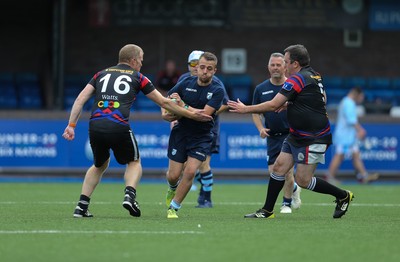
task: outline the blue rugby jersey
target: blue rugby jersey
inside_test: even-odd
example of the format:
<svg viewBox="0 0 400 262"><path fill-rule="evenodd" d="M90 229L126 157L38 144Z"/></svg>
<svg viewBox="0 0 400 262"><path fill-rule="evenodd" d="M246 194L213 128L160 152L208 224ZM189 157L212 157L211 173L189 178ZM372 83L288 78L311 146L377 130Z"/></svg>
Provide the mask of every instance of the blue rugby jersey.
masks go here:
<svg viewBox="0 0 400 262"><path fill-rule="evenodd" d="M206 86L199 86L197 83L197 76L191 76L182 80L175 85L168 93L169 96L173 93L178 93L181 98L185 103L194 108L199 109L203 109L207 105L214 108L217 111L220 107L224 99L224 89L220 82L212 81L210 85ZM178 120L180 127L184 128L191 132L196 133L207 133L211 131L216 121L201 122L183 117ZM214 112L213 116L215 121L216 116Z"/></svg>
<svg viewBox="0 0 400 262"><path fill-rule="evenodd" d="M287 111L285 110L278 113L276 112L270 112L270 111L263 113L265 120L265 124L264 122L265 127L270 129L269 133L270 135L281 134L289 134L289 127L287 117ZM282 87L282 85L273 85L269 79L268 79L256 86L253 95L253 105L262 103L267 101L272 100Z"/></svg>

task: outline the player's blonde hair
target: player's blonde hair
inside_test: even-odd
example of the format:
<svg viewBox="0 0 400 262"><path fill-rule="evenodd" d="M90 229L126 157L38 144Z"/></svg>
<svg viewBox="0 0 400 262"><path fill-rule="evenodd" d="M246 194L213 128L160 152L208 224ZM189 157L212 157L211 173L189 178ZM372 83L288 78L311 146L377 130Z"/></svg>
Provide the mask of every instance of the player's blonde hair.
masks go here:
<svg viewBox="0 0 400 262"><path fill-rule="evenodd" d="M120 49L119 54L119 60L120 64L122 62L128 63L133 59L140 57L141 52L143 52L141 48L138 46L134 44L128 44L126 45Z"/></svg>

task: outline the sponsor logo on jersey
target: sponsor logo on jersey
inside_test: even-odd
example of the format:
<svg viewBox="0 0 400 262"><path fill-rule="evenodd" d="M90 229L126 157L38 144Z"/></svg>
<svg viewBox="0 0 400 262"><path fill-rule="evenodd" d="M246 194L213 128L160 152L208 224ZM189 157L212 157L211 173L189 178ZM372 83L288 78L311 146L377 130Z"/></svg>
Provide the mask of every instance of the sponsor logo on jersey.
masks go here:
<svg viewBox="0 0 400 262"><path fill-rule="evenodd" d="M195 89L190 88L186 88L185 90L191 92L197 92L197 90Z"/></svg>
<svg viewBox="0 0 400 262"><path fill-rule="evenodd" d="M282 88L287 91L291 91L293 87L293 84L289 82L285 82Z"/></svg>
<svg viewBox="0 0 400 262"><path fill-rule="evenodd" d="M171 154L174 155L176 155L177 151L177 149L172 149L172 150Z"/></svg>
<svg viewBox="0 0 400 262"><path fill-rule="evenodd" d="M102 100L97 103L97 104L99 108L118 108L120 107L120 103L117 101L102 101Z"/></svg>
<svg viewBox="0 0 400 262"><path fill-rule="evenodd" d="M262 95L266 95L274 92L273 90L268 90L270 91L266 91L262 92Z"/></svg>
<svg viewBox="0 0 400 262"><path fill-rule="evenodd" d="M317 75L311 75L310 77L317 80L321 80L321 76Z"/></svg>

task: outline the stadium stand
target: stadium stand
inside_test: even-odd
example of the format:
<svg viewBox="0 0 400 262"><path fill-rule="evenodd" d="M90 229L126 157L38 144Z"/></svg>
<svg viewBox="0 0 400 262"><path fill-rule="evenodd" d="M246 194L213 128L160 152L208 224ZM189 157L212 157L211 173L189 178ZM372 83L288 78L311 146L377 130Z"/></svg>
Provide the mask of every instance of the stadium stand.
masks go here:
<svg viewBox="0 0 400 262"><path fill-rule="evenodd" d="M0 109L16 109L18 104L17 98L17 94L14 82L14 77L12 73L7 72L3 72L1 73L0 74Z"/></svg>
<svg viewBox="0 0 400 262"><path fill-rule="evenodd" d="M89 81L91 79L92 75L84 74L70 74L65 76L64 87L64 109L69 111L70 110L71 110L73 104L76 98L81 91L86 85ZM92 98L83 106L83 111L91 111L94 99Z"/></svg>
<svg viewBox="0 0 400 262"><path fill-rule="evenodd" d="M235 100L238 98L245 104L251 104L252 102L252 94L253 90L252 79L249 75L245 74L241 74L243 75L232 75L226 76L226 88L230 99Z"/></svg>
<svg viewBox="0 0 400 262"><path fill-rule="evenodd" d="M30 72L25 72L21 73L15 73L15 81L17 90L18 98L18 107L22 109L42 109L43 102L38 74Z"/></svg>
<svg viewBox="0 0 400 262"><path fill-rule="evenodd" d="M160 112L161 114L160 108L157 104L148 98L141 92L137 95L137 96L132 108L133 111L138 110L136 111L147 112Z"/></svg>

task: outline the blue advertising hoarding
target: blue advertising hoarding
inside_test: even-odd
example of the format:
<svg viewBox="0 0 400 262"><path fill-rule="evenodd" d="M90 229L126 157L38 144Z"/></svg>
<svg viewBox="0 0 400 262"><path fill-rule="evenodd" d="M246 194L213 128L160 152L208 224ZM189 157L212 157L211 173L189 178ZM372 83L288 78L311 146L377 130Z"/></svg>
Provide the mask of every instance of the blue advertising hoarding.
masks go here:
<svg viewBox="0 0 400 262"><path fill-rule="evenodd" d="M61 136L65 127L65 121L49 120L0 120L1 124L0 131L0 168L86 168L92 164L92 156L90 147L88 143L88 121L81 120L76 129L76 138L72 141L66 141ZM212 158L212 165L214 169L236 173L243 171L265 172L267 168L266 141L260 138L257 130L252 122L221 122L221 130L220 153ZM398 124L363 124L368 133L365 140L361 142L362 157L367 169L383 172L394 172L400 170L399 151L399 141L400 137ZM141 121L132 123L132 127L139 144L142 163L144 169L160 170L166 169L168 164L167 153L169 134L169 123L161 121ZM326 153L326 165L319 165L319 170L326 170L333 154L333 146ZM341 166L341 170L353 170L351 162L348 157ZM112 158L110 168L119 168L123 167Z"/></svg>
<svg viewBox="0 0 400 262"><path fill-rule="evenodd" d="M369 11L369 26L371 30L383 30L387 31L396 30L396 31L400 30L400 5L399 1L393 0L372 0L371 5Z"/></svg>

